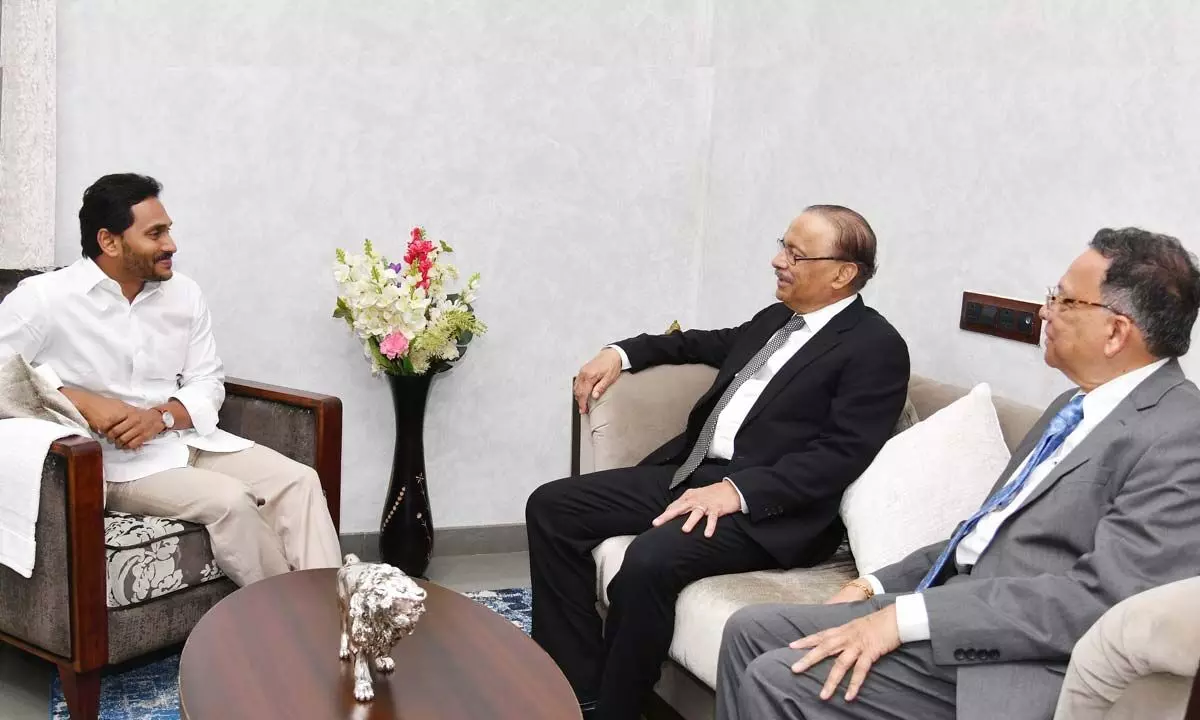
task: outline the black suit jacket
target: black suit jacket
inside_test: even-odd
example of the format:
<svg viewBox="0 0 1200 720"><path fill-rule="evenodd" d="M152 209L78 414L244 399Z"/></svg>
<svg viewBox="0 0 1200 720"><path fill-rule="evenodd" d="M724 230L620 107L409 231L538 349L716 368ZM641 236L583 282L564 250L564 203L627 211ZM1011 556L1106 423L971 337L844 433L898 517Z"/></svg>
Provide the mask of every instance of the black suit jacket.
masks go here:
<svg viewBox="0 0 1200 720"><path fill-rule="evenodd" d="M837 512L843 491L865 470L891 434L905 403L910 370L907 345L895 329L859 298L814 335L774 376L746 417L735 438L734 455L721 472L735 483L747 502L748 514L737 513L721 521L738 523L784 567L808 566L825 560L836 548L845 534ZM733 378L794 313L780 302L769 306L738 328L640 336L618 343L628 356L633 373L654 365L703 363L719 369L717 377L689 414L686 431L649 455L641 464L681 464L698 438L702 426Z"/></svg>

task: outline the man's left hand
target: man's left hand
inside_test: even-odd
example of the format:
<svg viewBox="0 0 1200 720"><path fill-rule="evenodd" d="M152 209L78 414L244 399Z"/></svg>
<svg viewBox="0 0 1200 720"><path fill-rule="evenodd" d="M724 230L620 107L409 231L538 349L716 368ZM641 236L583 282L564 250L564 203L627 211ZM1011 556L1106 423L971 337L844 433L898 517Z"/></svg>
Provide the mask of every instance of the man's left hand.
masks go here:
<svg viewBox="0 0 1200 720"><path fill-rule="evenodd" d="M807 654L792 666L793 673L803 673L824 659L836 656L820 695L823 700L831 699L846 672L853 669L845 696L846 701L854 701L872 665L878 660L901 645L895 606L890 605L880 610L840 626L822 631L793 642L790 647L794 649L811 648Z"/></svg>
<svg viewBox="0 0 1200 720"><path fill-rule="evenodd" d="M652 521L652 525L657 527L679 516L688 515L687 519L682 527L683 532L690 533L702 518L707 518L704 537L712 537L715 532L718 518L741 511L741 501L737 490L730 480L726 479L721 482L696 489L689 489L667 507L662 514Z"/></svg>
<svg viewBox="0 0 1200 720"><path fill-rule="evenodd" d="M119 448L129 450L136 450L166 429L160 412L153 409L136 409L128 414L125 418L112 427L106 434L109 440Z"/></svg>

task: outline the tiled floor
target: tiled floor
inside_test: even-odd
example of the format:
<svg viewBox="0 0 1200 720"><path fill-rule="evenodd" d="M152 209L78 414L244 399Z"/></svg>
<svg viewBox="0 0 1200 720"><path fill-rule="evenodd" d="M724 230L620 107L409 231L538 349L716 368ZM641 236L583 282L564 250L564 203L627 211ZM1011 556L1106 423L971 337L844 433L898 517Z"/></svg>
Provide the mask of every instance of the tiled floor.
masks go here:
<svg viewBox="0 0 1200 720"><path fill-rule="evenodd" d="M50 682L55 671L52 665L0 642L0 720L45 720L48 714ZM428 573L432 581L461 592L529 586L528 554L523 552L510 554L434 557Z"/></svg>

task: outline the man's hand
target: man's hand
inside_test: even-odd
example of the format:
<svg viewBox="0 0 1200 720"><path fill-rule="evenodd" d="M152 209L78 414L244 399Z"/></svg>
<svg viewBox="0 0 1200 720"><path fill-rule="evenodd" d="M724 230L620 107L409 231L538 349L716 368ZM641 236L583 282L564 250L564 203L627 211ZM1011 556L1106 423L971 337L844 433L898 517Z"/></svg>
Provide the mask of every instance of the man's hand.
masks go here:
<svg viewBox="0 0 1200 720"><path fill-rule="evenodd" d="M826 599L825 604L834 604L856 602L869 599L869 594L860 586L856 584L847 584L827 600Z"/></svg>
<svg viewBox="0 0 1200 720"><path fill-rule="evenodd" d="M807 654L792 666L793 673L801 674L828 657L837 656L819 696L825 701L832 697L846 672L853 669L845 696L846 701L854 700L872 665L879 659L901 645L895 607L890 605L882 609L838 627L829 629L795 641L789 646L794 649L811 648Z"/></svg>
<svg viewBox="0 0 1200 720"><path fill-rule="evenodd" d="M131 408L131 412L123 419L105 433L109 440L120 449L135 450L141 447L146 442L155 437L166 429L159 411L152 409L145 409Z"/></svg>
<svg viewBox="0 0 1200 720"><path fill-rule="evenodd" d="M620 354L612 348L605 348L598 355L583 366L578 373L574 382L574 395L581 414L587 414L589 399L598 399L603 393L620 375L622 368L622 362Z"/></svg>
<svg viewBox="0 0 1200 720"><path fill-rule="evenodd" d="M63 387L59 389L76 407L92 429L101 434L106 434L116 425L138 409L119 400L68 387Z"/></svg>
<svg viewBox="0 0 1200 720"><path fill-rule="evenodd" d="M683 532L690 533L703 516L708 518L704 533L705 537L712 537L715 532L718 518L741 511L741 504L739 494L731 481L725 478L722 482L697 489L689 489L667 507L662 514L652 521L652 525L657 527L681 515L689 515L682 528Z"/></svg>

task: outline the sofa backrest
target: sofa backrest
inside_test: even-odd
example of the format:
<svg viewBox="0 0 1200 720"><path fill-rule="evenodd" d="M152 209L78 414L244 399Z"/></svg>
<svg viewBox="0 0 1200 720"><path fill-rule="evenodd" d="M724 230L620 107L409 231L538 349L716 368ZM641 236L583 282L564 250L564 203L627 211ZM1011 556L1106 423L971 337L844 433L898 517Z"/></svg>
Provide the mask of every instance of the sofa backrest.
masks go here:
<svg viewBox="0 0 1200 720"><path fill-rule="evenodd" d="M696 400L712 382L716 374L716 369L699 365L657 366L635 374L625 374L598 400L591 403L591 412L583 417L575 415L572 442L572 473L583 473L634 465L657 447L682 431L689 411ZM909 396L920 418L924 419L965 395L970 389L939 382L914 374L910 379ZM1011 451L1042 415L1040 409L993 396L1004 439Z"/></svg>
<svg viewBox="0 0 1200 720"><path fill-rule="evenodd" d="M909 398L917 412L919 418L924 419L969 393L969 388L943 383L913 374L910 379L909 390ZM1012 452L1041 416L1043 410L1006 399L1001 397L993 396L992 400L995 407L1005 441Z"/></svg>
<svg viewBox="0 0 1200 720"><path fill-rule="evenodd" d="M39 274L44 270L16 270L0 269L0 302L14 289L21 280Z"/></svg>

